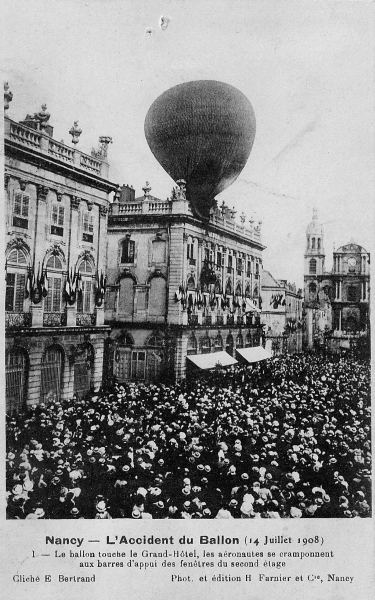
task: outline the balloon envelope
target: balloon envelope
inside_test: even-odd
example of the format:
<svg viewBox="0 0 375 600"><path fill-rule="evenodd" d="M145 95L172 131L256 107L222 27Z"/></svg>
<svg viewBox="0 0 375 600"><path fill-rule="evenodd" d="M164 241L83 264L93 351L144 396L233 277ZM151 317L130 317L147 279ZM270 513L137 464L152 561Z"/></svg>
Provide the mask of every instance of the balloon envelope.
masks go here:
<svg viewBox="0 0 375 600"><path fill-rule="evenodd" d="M186 193L195 214L204 219L208 219L215 196L229 186L238 176L244 167L250 154L254 140L256 128L255 115L251 104L244 94L229 84L211 80L199 80L178 85L166 91L153 102L145 118L145 136L152 152L161 165L174 180L184 179L186 183Z"/></svg>

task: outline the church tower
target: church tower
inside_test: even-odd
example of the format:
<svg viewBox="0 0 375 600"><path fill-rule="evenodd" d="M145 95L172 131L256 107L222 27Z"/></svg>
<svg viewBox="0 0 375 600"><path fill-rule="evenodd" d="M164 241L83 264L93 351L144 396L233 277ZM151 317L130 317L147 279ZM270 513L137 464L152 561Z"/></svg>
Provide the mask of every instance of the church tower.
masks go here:
<svg viewBox="0 0 375 600"><path fill-rule="evenodd" d="M324 239L324 231L323 226L318 219L317 209L314 207L312 220L309 224L306 231L306 247L304 257L304 290L305 304L312 303L316 303L320 289L320 284L324 275L325 260Z"/></svg>

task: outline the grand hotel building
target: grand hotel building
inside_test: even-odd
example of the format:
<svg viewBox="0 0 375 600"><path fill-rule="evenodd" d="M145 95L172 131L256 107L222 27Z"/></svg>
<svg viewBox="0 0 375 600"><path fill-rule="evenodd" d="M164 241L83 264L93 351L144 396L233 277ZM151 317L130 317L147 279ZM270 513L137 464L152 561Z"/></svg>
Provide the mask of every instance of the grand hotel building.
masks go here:
<svg viewBox="0 0 375 600"><path fill-rule="evenodd" d="M108 180L107 148L111 138L101 137L98 149L87 155L76 148L81 131L76 122L70 131L74 148L54 139L49 115L44 105L40 112L28 116L21 122L17 122L5 114L5 240L6 264L5 327L5 358L7 411L18 411L25 403L34 404L73 397L99 387L102 383L103 349L110 328L104 324L104 307L96 280L106 269L107 220L110 194L118 187ZM75 294L69 286L76 273L80 274L78 288ZM6 112L12 95L6 84L4 94Z"/></svg>
<svg viewBox="0 0 375 600"><path fill-rule="evenodd" d="M157 381L168 378L179 380L185 377L190 356L225 351L233 357L237 349L260 345L262 330L259 317L263 244L261 240L260 225L253 222L246 224L244 214L237 223L234 211L223 204L213 210L209 221L205 223L195 217L186 198L184 182L180 181L169 199L161 200L151 195L151 187L146 183L143 196L136 198L132 186L123 186L111 205L108 221L108 279L105 316L105 321L111 328L111 345L106 354L110 363L107 367L118 381L140 380L145 381Z"/></svg>
<svg viewBox="0 0 375 600"><path fill-rule="evenodd" d="M108 147L111 137L99 137L99 147L87 154L76 148L81 132L77 122L71 127L72 146L56 140L46 107L18 122L7 115L12 95L7 84L4 91L5 107L5 252L6 256L5 339L6 400L8 413L29 405L73 398L112 382L178 380L185 378L189 357L225 351L233 357L238 349L260 345L262 332L259 315L261 304L262 243L259 223L245 222L245 215L236 220L234 211L223 204L212 211L209 221L205 223L195 217L185 195L184 182L180 181L169 199L161 200L151 195L151 187L146 183L143 196L136 199L133 187L120 186L109 180Z"/></svg>

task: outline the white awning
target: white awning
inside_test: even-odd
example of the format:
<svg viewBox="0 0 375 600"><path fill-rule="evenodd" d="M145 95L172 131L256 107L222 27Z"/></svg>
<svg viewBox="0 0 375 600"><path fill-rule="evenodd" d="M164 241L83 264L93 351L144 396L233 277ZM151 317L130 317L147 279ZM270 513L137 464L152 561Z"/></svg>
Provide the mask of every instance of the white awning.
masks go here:
<svg viewBox="0 0 375 600"><path fill-rule="evenodd" d="M193 355L188 355L187 358L188 359L199 368L203 370L219 367L229 366L237 363L237 360L232 357L231 355L224 351L209 353Z"/></svg>
<svg viewBox="0 0 375 600"><path fill-rule="evenodd" d="M236 350L239 355L248 363L252 363L271 358L272 355L270 351L267 350L261 346L256 347L251 347L239 349Z"/></svg>

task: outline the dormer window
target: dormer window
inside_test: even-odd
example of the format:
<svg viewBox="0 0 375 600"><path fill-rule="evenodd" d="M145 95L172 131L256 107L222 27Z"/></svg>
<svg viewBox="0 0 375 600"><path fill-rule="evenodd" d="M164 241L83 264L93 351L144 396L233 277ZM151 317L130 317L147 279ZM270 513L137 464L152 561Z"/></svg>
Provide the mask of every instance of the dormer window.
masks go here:
<svg viewBox="0 0 375 600"><path fill-rule="evenodd" d="M25 194L21 192L16 192L14 196L13 209L13 218L12 220L13 226L18 227L25 229L28 229L29 210L29 206L30 200L29 195Z"/></svg>

